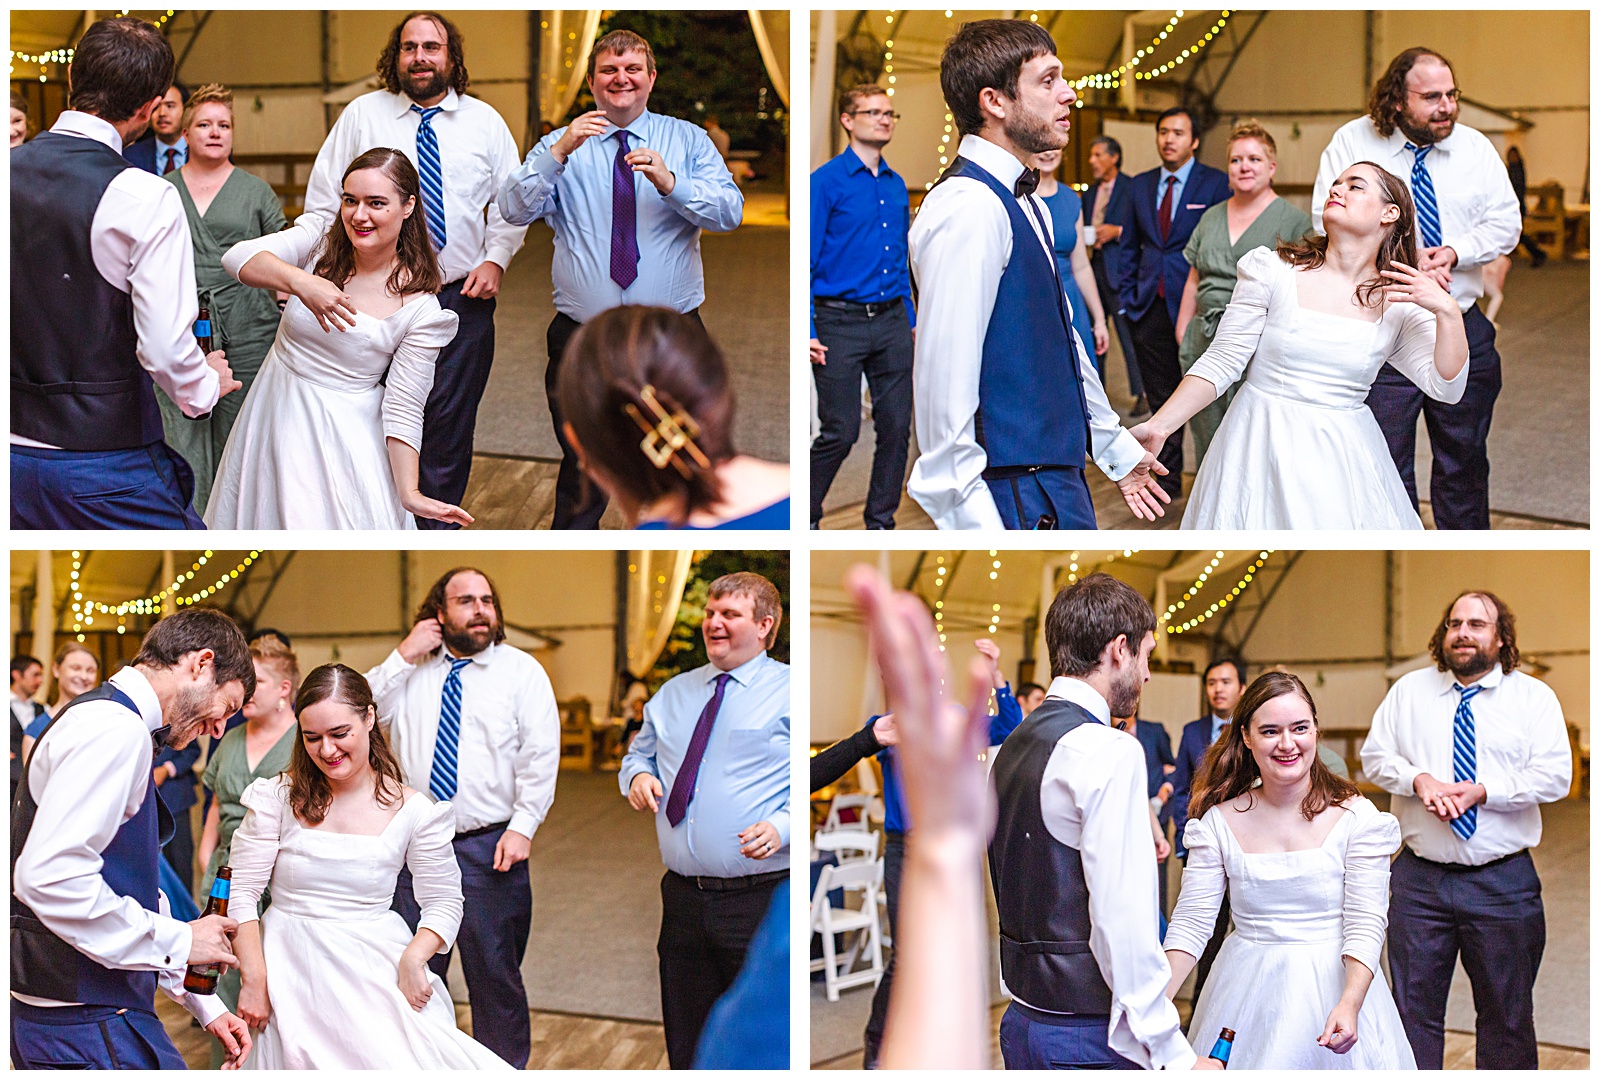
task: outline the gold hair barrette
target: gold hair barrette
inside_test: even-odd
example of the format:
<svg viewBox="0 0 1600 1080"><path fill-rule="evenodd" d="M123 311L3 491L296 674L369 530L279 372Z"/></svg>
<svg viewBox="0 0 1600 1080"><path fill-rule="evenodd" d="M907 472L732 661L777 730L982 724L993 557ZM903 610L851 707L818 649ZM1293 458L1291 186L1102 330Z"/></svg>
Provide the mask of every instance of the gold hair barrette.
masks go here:
<svg viewBox="0 0 1600 1080"><path fill-rule="evenodd" d="M690 467L676 456L679 450L684 451L703 469L709 470L713 465L693 440L700 435L700 427L687 412L680 409L670 414L656 398L653 386L647 385L640 390L639 397L656 416L655 423L647 421L638 408L630 402L623 405L624 410L639 426L646 435L640 443L641 450L657 469L665 469L669 463L686 479L692 478Z"/></svg>

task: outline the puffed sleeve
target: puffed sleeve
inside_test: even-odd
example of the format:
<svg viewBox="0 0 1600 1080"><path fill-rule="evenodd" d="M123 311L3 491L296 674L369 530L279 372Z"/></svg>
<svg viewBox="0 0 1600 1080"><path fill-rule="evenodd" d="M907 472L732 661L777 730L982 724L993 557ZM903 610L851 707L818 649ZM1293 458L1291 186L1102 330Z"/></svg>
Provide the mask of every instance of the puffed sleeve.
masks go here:
<svg viewBox="0 0 1600 1080"><path fill-rule="evenodd" d="M1345 850L1342 955L1351 956L1376 973L1386 932L1391 858L1402 842L1399 822L1393 815L1379 811L1371 802L1361 798L1350 806L1357 819Z"/></svg>
<svg viewBox="0 0 1600 1080"><path fill-rule="evenodd" d="M446 801L427 806L422 815L422 820L410 837L406 854L406 863L413 877L413 891L421 912L419 926L434 930L443 940L442 953L453 947L463 915L464 905L460 872L453 846L455 819L452 805ZM411 798L427 800L419 794Z"/></svg>
<svg viewBox="0 0 1600 1080"><path fill-rule="evenodd" d="M424 408L435 377L435 366L440 350L452 341L458 329L458 317L454 312L443 310L433 296L415 302L424 308L413 318L395 352L387 376L387 385L382 404L383 435L399 439L420 452Z"/></svg>
<svg viewBox="0 0 1600 1080"><path fill-rule="evenodd" d="M1211 382L1219 396L1242 375L1254 354L1265 327L1275 280L1283 273L1284 265L1272 249L1259 247L1243 255L1238 262L1238 280L1231 300L1221 318L1210 346L1186 374Z"/></svg>
<svg viewBox="0 0 1600 1080"><path fill-rule="evenodd" d="M253 257L262 252L267 252L294 266L309 270L321 252L322 243L332 219L324 214L314 212L302 214L290 228L236 243L223 255L222 266L227 273L237 280L242 267Z"/></svg>
<svg viewBox="0 0 1600 1080"><path fill-rule="evenodd" d="M282 775L258 779L249 785L239 798L246 809L245 817L233 836L229 857L232 870L229 913L241 923L257 919L261 895L270 882L278 851L283 821L288 814L288 779Z"/></svg>
<svg viewBox="0 0 1600 1080"><path fill-rule="evenodd" d="M1190 854L1182 874L1180 894L1163 943L1163 949L1181 951L1199 958L1213 933L1227 883L1218 830L1227 827L1218 820L1220 809L1212 808L1201 819L1189 821L1184 831L1184 842Z"/></svg>
<svg viewBox="0 0 1600 1080"><path fill-rule="evenodd" d="M1445 380L1434 365L1434 355L1437 332L1436 316L1415 304L1401 303L1393 306L1386 317L1401 320L1388 359L1391 364L1430 397L1451 404L1459 402L1465 392L1470 364L1465 364L1453 379Z"/></svg>

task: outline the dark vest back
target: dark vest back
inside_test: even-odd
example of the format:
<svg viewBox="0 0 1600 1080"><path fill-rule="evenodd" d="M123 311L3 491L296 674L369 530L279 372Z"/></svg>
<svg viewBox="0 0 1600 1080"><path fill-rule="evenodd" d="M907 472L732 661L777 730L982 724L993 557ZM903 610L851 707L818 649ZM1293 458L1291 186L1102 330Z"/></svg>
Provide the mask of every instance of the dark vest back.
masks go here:
<svg viewBox="0 0 1600 1080"><path fill-rule="evenodd" d="M69 450L102 452L137 448L162 439L162 424L152 381L138 362L131 296L112 287L95 268L90 245L91 226L97 207L114 176L133 166L108 147L92 139L45 132L11 152L11 433Z"/></svg>
<svg viewBox="0 0 1600 1080"><path fill-rule="evenodd" d="M1053 256L1044 250L1019 202L992 174L959 155L939 180L960 176L980 181L994 192L1009 216L1013 239L1011 256L1002 275L983 345L978 409L974 434L987 455L986 476L1010 475L1029 466L1084 466L1089 447L1088 414L1071 324Z"/></svg>
<svg viewBox="0 0 1600 1080"><path fill-rule="evenodd" d="M11 990L51 1000L152 1012L157 985L156 972L105 969L48 929L13 892L11 900L10 957ZM122 825L103 852L102 878L117 896L132 897L150 912L159 910L158 885L162 838L172 836L173 821L159 798L152 778L146 796L135 815ZM38 807L24 773L12 811L11 869L14 884L16 864L33 826ZM75 699L47 725L35 747L35 753L62 716L82 702L113 700L138 715L137 707L126 694L107 683ZM71 783L71 777L59 776L56 781Z"/></svg>
<svg viewBox="0 0 1600 1080"><path fill-rule="evenodd" d="M1002 976L1012 994L1030 1006L1056 1013L1109 1015L1113 997L1090 950L1089 896L1079 851L1055 841L1044 824L1040 802L1040 787L1050 756L1061 737L1081 724L1098 722L1084 708L1059 699L1047 699L1002 743L991 772L998 796L998 823L989 848L991 874L998 911Z"/></svg>

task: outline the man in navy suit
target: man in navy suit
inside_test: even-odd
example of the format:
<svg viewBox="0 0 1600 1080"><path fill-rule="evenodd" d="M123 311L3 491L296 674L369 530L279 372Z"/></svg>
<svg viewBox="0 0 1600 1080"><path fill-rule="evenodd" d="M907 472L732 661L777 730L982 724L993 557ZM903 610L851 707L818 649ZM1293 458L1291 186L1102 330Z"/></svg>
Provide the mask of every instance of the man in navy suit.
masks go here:
<svg viewBox="0 0 1600 1080"><path fill-rule="evenodd" d="M1190 267L1182 253L1203 211L1231 196L1226 174L1198 162L1194 156L1200 142L1194 114L1179 106L1162 113L1157 122L1157 148L1163 164L1134 178L1131 183L1131 209L1121 237L1121 264L1111 279L1131 327L1145 391L1151 409L1160 410L1182 379L1175 323ZM1174 497L1182 492L1182 429L1170 435L1158 457L1168 472L1159 478L1162 487Z"/></svg>
<svg viewBox="0 0 1600 1080"><path fill-rule="evenodd" d="M174 82L152 114L150 127L147 133L124 148L123 158L147 172L161 175L182 167L188 160L188 146L182 130L182 116L191 92L182 83Z"/></svg>
<svg viewBox="0 0 1600 1080"><path fill-rule="evenodd" d="M1233 658L1219 658L1211 661L1203 674L1205 693L1211 713L1186 725L1182 734L1173 776L1174 790L1171 803L1177 825L1175 850L1186 863L1188 853L1183 844L1193 780L1205 755L1229 722L1242 694L1244 681L1243 663ZM1196 967L1193 1000L1197 1000L1226 934L1230 916L1228 898L1224 895L1213 935Z"/></svg>
<svg viewBox="0 0 1600 1080"><path fill-rule="evenodd" d="M1124 356L1131 394L1136 398L1134 416L1148 411L1130 326L1110 282L1122 260L1121 237L1131 209L1131 178L1121 175L1122 150L1119 141L1103 134L1092 141L1088 160L1094 179L1083 199L1083 225L1094 227L1096 239L1090 253L1090 263L1103 308L1109 314Z"/></svg>

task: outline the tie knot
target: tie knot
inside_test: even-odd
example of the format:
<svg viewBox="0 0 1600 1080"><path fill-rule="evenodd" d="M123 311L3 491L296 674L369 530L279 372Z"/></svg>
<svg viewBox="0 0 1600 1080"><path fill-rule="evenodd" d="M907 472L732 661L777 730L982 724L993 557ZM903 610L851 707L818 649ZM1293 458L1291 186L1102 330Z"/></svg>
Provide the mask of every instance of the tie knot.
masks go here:
<svg viewBox="0 0 1600 1080"><path fill-rule="evenodd" d="M626 153L630 150L629 143L630 133L623 129L618 129L616 136L620 145L622 152Z"/></svg>
<svg viewBox="0 0 1600 1080"><path fill-rule="evenodd" d="M451 668L452 674L458 673L462 668L471 663L471 658L450 658Z"/></svg>
<svg viewBox="0 0 1600 1080"><path fill-rule="evenodd" d="M718 692L724 689L727 683L731 678L731 674L727 673L721 673L715 677L716 688Z"/></svg>
<svg viewBox="0 0 1600 1080"><path fill-rule="evenodd" d="M1434 144L1420 147L1408 141L1405 145L1405 149L1413 153L1418 163L1421 163L1432 149L1434 149Z"/></svg>
<svg viewBox="0 0 1600 1080"><path fill-rule="evenodd" d="M418 113L421 118L421 124L428 124L434 116L441 111L442 106L437 106L426 108L414 104L410 107L410 111Z"/></svg>
<svg viewBox="0 0 1600 1080"><path fill-rule="evenodd" d="M1476 685L1469 687L1465 687L1460 684L1454 684L1453 689L1460 694L1462 703L1468 702L1484 688L1480 685Z"/></svg>

